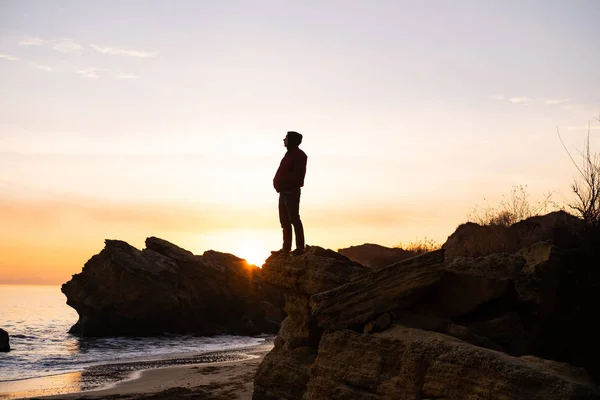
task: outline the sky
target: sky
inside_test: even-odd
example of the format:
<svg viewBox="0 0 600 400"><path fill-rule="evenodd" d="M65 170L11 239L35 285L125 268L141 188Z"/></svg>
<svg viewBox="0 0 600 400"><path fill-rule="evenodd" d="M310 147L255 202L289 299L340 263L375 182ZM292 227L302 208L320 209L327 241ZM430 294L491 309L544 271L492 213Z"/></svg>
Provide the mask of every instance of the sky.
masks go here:
<svg viewBox="0 0 600 400"><path fill-rule="evenodd" d="M308 164L300 207L308 244L335 249L369 242L389 246L427 238L443 243L475 206L488 202L493 206L516 185L526 185L532 201L550 191L558 202L569 198L569 185L576 172L557 136L557 127L568 149L575 151L583 145L589 122L592 150L597 148L600 125L594 118L600 111L600 23L600 3L596 0L544 1L418 0L303 0L56 1L0 0L0 283L57 284L65 282L104 246L104 239L122 239L141 249L147 236L161 237L198 254L210 249L232 253L259 264L282 242L272 178L285 151L282 140L287 130L301 131Z"/></svg>

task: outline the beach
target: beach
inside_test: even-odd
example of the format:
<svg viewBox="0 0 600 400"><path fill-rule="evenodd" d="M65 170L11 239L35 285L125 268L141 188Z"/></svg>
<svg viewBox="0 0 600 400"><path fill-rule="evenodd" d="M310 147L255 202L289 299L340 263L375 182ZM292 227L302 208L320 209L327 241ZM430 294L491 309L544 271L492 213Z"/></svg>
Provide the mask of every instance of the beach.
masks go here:
<svg viewBox="0 0 600 400"><path fill-rule="evenodd" d="M251 399L255 372L263 357L273 346L272 340L265 344L245 349L207 354L199 356L172 358L151 362L129 363L101 366L84 372L55 375L34 380L16 381L2 387L1 399L125 399ZM99 389L89 390L77 390L103 381L107 382L116 379L120 379Z"/></svg>

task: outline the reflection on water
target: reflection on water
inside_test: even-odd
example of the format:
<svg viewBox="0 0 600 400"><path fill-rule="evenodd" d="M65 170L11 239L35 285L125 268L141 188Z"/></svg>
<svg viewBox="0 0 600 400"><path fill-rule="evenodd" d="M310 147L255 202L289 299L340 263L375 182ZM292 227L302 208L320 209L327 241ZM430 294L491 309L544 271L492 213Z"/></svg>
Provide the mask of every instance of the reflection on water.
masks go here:
<svg viewBox="0 0 600 400"><path fill-rule="evenodd" d="M0 382L0 399L15 399L45 396L78 392L82 390L82 373L76 371L75 373L63 374L32 379L4 382Z"/></svg>

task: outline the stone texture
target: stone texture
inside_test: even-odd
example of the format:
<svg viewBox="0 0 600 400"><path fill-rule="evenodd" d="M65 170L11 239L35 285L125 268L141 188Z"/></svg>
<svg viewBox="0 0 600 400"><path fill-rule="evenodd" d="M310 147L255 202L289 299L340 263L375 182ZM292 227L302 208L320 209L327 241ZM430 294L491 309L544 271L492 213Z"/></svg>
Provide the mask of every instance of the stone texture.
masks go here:
<svg viewBox="0 0 600 400"><path fill-rule="evenodd" d="M0 328L0 352L8 352L10 351L9 336L8 332Z"/></svg>
<svg viewBox="0 0 600 400"><path fill-rule="evenodd" d="M266 281L283 289L285 298L285 309L287 316L282 324L273 349L265 358L259 367L255 378L253 398L264 400L287 399L300 399L305 390L309 377L310 368L313 364L322 332L311 313L310 302L310 295L347 283L370 270L331 250L313 246L308 248L304 256L273 256L267 259L263 267L263 276Z"/></svg>
<svg viewBox="0 0 600 400"><path fill-rule="evenodd" d="M311 302L312 311L321 327L327 329L341 329L361 325L372 319L376 318L383 313L399 308L409 308L415 300L427 295L442 278L443 256L443 249L435 252L412 258L366 274L354 281L326 292L319 293L313 296Z"/></svg>
<svg viewBox="0 0 600 400"><path fill-rule="evenodd" d="M303 399L369 400L382 399L412 400L417 399L451 399L480 400L489 399L506 400L599 399L600 397L591 380L584 370L563 364L531 357L515 358L503 353L474 346L442 334L395 325L384 332L368 335L346 330L325 333L321 339L316 360Z"/></svg>
<svg viewBox="0 0 600 400"><path fill-rule="evenodd" d="M157 335L165 333L191 333L203 335L224 334L254 334L262 332L273 333L277 331L282 318L283 297L280 291L263 281L260 269L233 255L209 251L200 256L195 255L164 240L152 237L146 240L146 247L142 252L123 241L107 240L104 249L85 264L82 271L62 286L62 291L67 297L67 303L79 313L79 320L70 331L85 336L143 335Z"/></svg>

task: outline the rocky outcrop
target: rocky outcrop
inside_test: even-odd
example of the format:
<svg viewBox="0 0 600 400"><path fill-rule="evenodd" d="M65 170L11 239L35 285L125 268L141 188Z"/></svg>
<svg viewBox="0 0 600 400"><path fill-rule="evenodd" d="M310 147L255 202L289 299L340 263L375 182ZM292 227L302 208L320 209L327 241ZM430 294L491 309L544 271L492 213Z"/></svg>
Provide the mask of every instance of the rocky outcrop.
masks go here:
<svg viewBox="0 0 600 400"><path fill-rule="evenodd" d="M600 303L598 262L600 250L561 247L550 241L543 241L514 252L490 254L484 257L446 257L444 249L399 262L377 270L366 270L348 260L309 253L303 259L268 260L263 268L265 279L283 289L288 313L277 338L274 350L266 356L255 378L254 399L487 399L600 399L600 393L594 382L600 378L597 360L600 356L600 348L593 322L596 314L595 305ZM335 275L318 269L335 264ZM340 275L341 271L354 272Z"/></svg>
<svg viewBox="0 0 600 400"><path fill-rule="evenodd" d="M500 352L474 346L443 334L395 325L381 333L363 334L348 330L326 332L321 339L317 356L306 391L301 398L308 399L367 400L382 399L412 400L417 399L493 399L498 400L599 399L598 393L585 371L563 364L531 357L513 357Z"/></svg>
<svg viewBox="0 0 600 400"><path fill-rule="evenodd" d="M402 249L403 248L390 248L375 244L371 244L367 243L367 244L338 249L339 253L347 257L351 260L359 263L371 269L378 269L399 262L417 255L415 252Z"/></svg>
<svg viewBox="0 0 600 400"><path fill-rule="evenodd" d="M9 337L8 332L0 328L0 352L9 352L10 350Z"/></svg>
<svg viewBox="0 0 600 400"><path fill-rule="evenodd" d="M576 245L578 228L582 226L581 220L563 211L557 211L546 215L533 217L523 220L508 227L502 226L483 226L473 223L461 224L442 246L446 253L446 258L463 257L479 257L496 253L513 253L541 241L551 240L557 245L568 248Z"/></svg>
<svg viewBox="0 0 600 400"><path fill-rule="evenodd" d="M84 336L155 335L166 333L191 333L203 335L273 333L277 331L284 316L282 292L263 280L260 268L247 264L244 260L229 254L207 251L201 257L161 239L151 237L146 240L146 248L141 251L123 241L106 240L104 249L85 264L82 271L61 287L67 298L67 303L79 313L79 320L70 331Z"/></svg>
<svg viewBox="0 0 600 400"><path fill-rule="evenodd" d="M300 399L305 391L311 367L314 363L323 328L318 327L315 318L311 315L310 296L344 284L370 270L331 250L327 250L314 246L308 249L304 256L296 257L281 257L273 256L266 260L263 270L265 280L284 289L286 318L283 322L272 351L266 355L257 372L254 387L254 399Z"/></svg>

